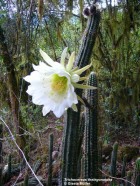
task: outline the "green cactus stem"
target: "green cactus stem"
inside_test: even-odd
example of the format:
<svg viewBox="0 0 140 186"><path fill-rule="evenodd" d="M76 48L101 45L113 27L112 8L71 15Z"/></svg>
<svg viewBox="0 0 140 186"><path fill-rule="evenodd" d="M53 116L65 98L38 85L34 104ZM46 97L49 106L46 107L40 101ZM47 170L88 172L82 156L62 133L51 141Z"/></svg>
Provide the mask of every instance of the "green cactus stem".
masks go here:
<svg viewBox="0 0 140 186"><path fill-rule="evenodd" d="M125 155L123 158L123 164L122 169L121 176L123 179L126 175L126 163L127 157ZM126 182L122 181L122 184L125 185L125 183Z"/></svg>
<svg viewBox="0 0 140 186"><path fill-rule="evenodd" d="M125 155L123 158L123 163L122 170L121 174L122 178L125 177L126 173L126 161L127 157Z"/></svg>
<svg viewBox="0 0 140 186"><path fill-rule="evenodd" d="M81 120L79 130L79 136L78 143L79 145L78 150L80 153L78 163L77 170L77 174L79 178L82 173L83 171L83 166L82 162L83 164L82 158L83 160L83 148L82 150L81 145L83 142L83 136L85 125L85 115L83 111L81 114Z"/></svg>
<svg viewBox="0 0 140 186"><path fill-rule="evenodd" d="M111 157L111 161L110 172L111 176L116 177L116 173L117 167L116 169L117 158L118 146L118 142L115 142L113 148L112 154ZM111 186L115 185L115 181L114 180L111 182Z"/></svg>
<svg viewBox="0 0 140 186"><path fill-rule="evenodd" d="M81 134L79 134L80 122L80 116L81 106L80 102L77 106L78 110L78 112L74 112L72 109L68 109L67 114L66 121L63 138L63 143L62 162L62 185L63 183L63 178L77 178L77 170L78 162L80 154L79 148L78 148L80 145L77 140ZM90 59L95 41L97 33L99 23L100 19L100 12L98 11L97 10L95 14L90 16L88 21L86 30L84 34L83 40L80 50L79 48L79 53L77 58L76 61L78 67L81 68L90 63ZM82 96L82 90L76 90L76 92L81 98Z"/></svg>
<svg viewBox="0 0 140 186"><path fill-rule="evenodd" d="M24 184L22 185L27 186L29 185L29 181L28 170L27 172L24 179Z"/></svg>
<svg viewBox="0 0 140 186"><path fill-rule="evenodd" d="M3 185L2 180L2 167L3 169L2 164L2 160L3 162L2 155L2 140L1 140L3 137L3 126L4 125L0 124L0 186L2 186Z"/></svg>
<svg viewBox="0 0 140 186"><path fill-rule="evenodd" d="M102 178L102 148L103 144L101 140L99 140L98 143L98 164L99 170L98 177L101 178ZM99 181L98 186L102 186L102 182L100 182ZM98 127L99 127L99 126L98 125ZM99 128L98 129L99 131Z"/></svg>
<svg viewBox="0 0 140 186"><path fill-rule="evenodd" d="M135 172L135 184L136 186L140 186L140 159L139 157L136 161Z"/></svg>
<svg viewBox="0 0 140 186"><path fill-rule="evenodd" d="M11 160L11 153L8 157L8 167L7 176L7 180L9 180L11 176L12 163Z"/></svg>
<svg viewBox="0 0 140 186"><path fill-rule="evenodd" d="M132 172L130 171L128 171L127 174L126 181L127 179L126 186L131 186L131 182L130 184L132 176Z"/></svg>
<svg viewBox="0 0 140 186"><path fill-rule="evenodd" d="M48 174L48 185L51 186L52 186L52 160L53 162L52 158L53 146L53 134L50 134L49 139L49 161Z"/></svg>
<svg viewBox="0 0 140 186"><path fill-rule="evenodd" d="M85 157L85 178L89 178L93 179L94 178L98 179L98 146L97 148L98 140L97 138L98 134L97 118L97 114L98 96L97 89L93 90L87 90L86 95L86 99L89 104L89 107L86 107L85 114L85 132L84 136L85 152L84 151ZM97 81L96 74L93 72L91 72L89 77L88 84L88 85L97 87ZM97 185L96 181L95 183L91 183L91 185Z"/></svg>

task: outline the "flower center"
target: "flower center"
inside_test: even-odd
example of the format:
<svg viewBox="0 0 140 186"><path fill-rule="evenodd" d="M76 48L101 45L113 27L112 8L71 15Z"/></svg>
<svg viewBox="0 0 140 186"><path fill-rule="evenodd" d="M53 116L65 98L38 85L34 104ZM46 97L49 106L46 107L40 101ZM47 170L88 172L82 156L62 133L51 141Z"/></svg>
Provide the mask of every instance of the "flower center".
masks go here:
<svg viewBox="0 0 140 186"><path fill-rule="evenodd" d="M54 74L52 78L52 82L51 86L52 90L60 94L66 93L65 92L67 89L67 83L68 79L64 76L60 76L56 74Z"/></svg>

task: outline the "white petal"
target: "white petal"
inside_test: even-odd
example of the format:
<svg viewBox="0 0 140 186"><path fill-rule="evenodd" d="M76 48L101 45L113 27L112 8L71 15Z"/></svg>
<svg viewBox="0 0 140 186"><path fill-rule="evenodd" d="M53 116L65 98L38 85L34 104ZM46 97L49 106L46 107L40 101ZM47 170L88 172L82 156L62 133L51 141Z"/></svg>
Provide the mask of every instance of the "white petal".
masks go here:
<svg viewBox="0 0 140 186"><path fill-rule="evenodd" d="M61 55L61 60L60 61L61 65L63 65L64 67L65 63L65 59L67 54L68 47L66 47L63 51Z"/></svg>
<svg viewBox="0 0 140 186"><path fill-rule="evenodd" d="M78 103L77 96L75 92L72 93L71 91L69 94L68 104L70 108L72 105L73 104L77 104Z"/></svg>
<svg viewBox="0 0 140 186"><path fill-rule="evenodd" d="M37 105L43 105L45 101L43 100L45 100L45 96L44 95L36 94L38 93L34 94L32 98L32 102Z"/></svg>
<svg viewBox="0 0 140 186"><path fill-rule="evenodd" d="M75 93L71 95L70 91L69 94L68 94L66 98L65 96L65 100L64 98L61 103L58 103L60 104L56 107L55 108L53 111L56 116L57 118L58 116L58 118L62 116L67 108L72 107L72 105L78 102L77 100L77 96L75 101L75 94L74 96ZM69 96L70 95L72 96Z"/></svg>
<svg viewBox="0 0 140 186"><path fill-rule="evenodd" d="M50 108L46 106L45 107L44 105L42 111L44 117L47 113L51 112L50 111Z"/></svg>
<svg viewBox="0 0 140 186"><path fill-rule="evenodd" d="M53 110L53 111L56 117L60 118L63 114L64 114L66 106L65 108L64 105L63 106L61 102L61 107L60 105L57 109Z"/></svg>
<svg viewBox="0 0 140 186"><path fill-rule="evenodd" d="M43 58L47 63L48 64L51 66L52 66L54 62L44 51L40 49L40 53Z"/></svg>
<svg viewBox="0 0 140 186"><path fill-rule="evenodd" d="M66 70L69 71L72 69L74 61L75 61L75 52L72 52L72 53L69 59L68 63L66 67Z"/></svg>
<svg viewBox="0 0 140 186"><path fill-rule="evenodd" d="M41 78L41 76L37 71L33 71L31 74L23 78L24 80L30 83L35 82L39 82Z"/></svg>
<svg viewBox="0 0 140 186"><path fill-rule="evenodd" d="M52 101L50 105L49 103L50 107L50 110L52 110L56 116L57 117L61 117L64 113L67 108L72 107L73 104L77 104L78 102L76 93L74 92L74 88L70 83L69 88L69 89L66 94L58 97L57 95L54 95L56 100L57 101L53 103ZM55 105L52 109L52 106L51 105Z"/></svg>
<svg viewBox="0 0 140 186"><path fill-rule="evenodd" d="M39 62L39 65L37 66L36 67L33 63L33 66L34 70L35 70L41 73L42 74L47 74L48 75L53 73L54 69L43 62Z"/></svg>

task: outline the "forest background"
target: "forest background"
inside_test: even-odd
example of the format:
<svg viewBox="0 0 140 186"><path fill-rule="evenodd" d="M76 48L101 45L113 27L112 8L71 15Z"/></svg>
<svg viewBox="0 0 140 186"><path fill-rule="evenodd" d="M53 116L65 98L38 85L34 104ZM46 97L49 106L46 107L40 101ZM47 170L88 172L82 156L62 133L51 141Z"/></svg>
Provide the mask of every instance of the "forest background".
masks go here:
<svg viewBox="0 0 140 186"><path fill-rule="evenodd" d="M51 132L55 134L55 143L56 149L61 143L63 127L63 117L58 119L51 113L44 117L42 116L41 107L35 105L31 102L31 98L26 92L28 84L22 79L32 71L32 64L37 65L41 58L39 51L40 47L43 50L56 61L59 61L62 50L68 45L70 54L73 50L77 53L80 46L87 20L83 15L83 9L93 3L88 0L52 0L48 1L38 0L39 1L32 0L28 1L18 0L0 0L0 92L0 116L10 128L18 144L27 156L30 163L33 164L39 159L42 164L42 168L39 172L46 176L45 168L48 154L48 139ZM122 0L116 1L105 1L101 4L103 7L101 11L101 19L91 60L93 67L92 71L96 72L98 81L99 117L99 130L98 139L105 145L112 145L117 140L121 146L139 147L140 143L140 64L140 4L138 0L128 1ZM15 163L19 162L21 158L18 151L14 145L9 134L1 121L1 145L3 146L1 162L4 167L7 163L9 155L12 155L12 162ZM135 152L131 159L139 154Z"/></svg>

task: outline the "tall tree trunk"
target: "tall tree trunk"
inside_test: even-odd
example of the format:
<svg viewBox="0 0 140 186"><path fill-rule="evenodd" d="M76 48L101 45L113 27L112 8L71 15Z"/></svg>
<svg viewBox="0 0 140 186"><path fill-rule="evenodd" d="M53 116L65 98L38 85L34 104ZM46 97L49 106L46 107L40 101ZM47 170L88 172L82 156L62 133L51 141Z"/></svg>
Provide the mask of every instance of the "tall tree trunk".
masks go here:
<svg viewBox="0 0 140 186"><path fill-rule="evenodd" d="M12 113L13 125L15 126L16 134L18 134L17 137L17 141L21 149L23 149L25 146L25 140L24 136L20 135L24 132L22 128L24 127L23 123L19 110L19 103L18 99L19 95L18 86L15 72L15 68L13 63L12 58L9 53L4 34L3 30L0 26L0 47L2 59L7 71L7 88L9 92L10 105L11 113Z"/></svg>

